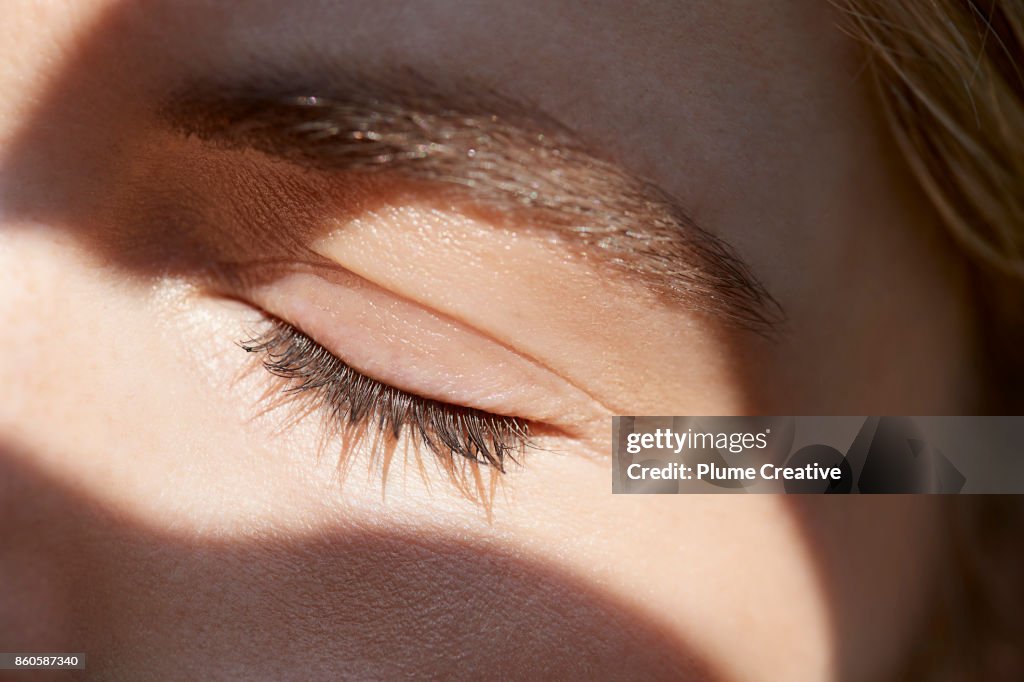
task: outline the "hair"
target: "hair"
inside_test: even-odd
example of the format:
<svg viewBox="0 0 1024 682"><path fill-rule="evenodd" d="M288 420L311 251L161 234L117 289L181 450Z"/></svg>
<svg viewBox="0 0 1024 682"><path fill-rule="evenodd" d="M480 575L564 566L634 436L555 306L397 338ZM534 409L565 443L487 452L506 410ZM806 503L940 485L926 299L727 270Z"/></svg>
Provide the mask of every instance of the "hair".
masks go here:
<svg viewBox="0 0 1024 682"><path fill-rule="evenodd" d="M1018 0L835 0L845 15L844 29L865 46L866 70L888 120L890 131L907 163L939 215L943 225L973 265L978 287L977 304L989 356L994 360L993 378L998 380L996 405L1003 407L1008 400L1020 405L1019 389L1024 381L1024 364L1016 351L1024 345L1024 4Z"/></svg>
<svg viewBox="0 0 1024 682"><path fill-rule="evenodd" d="M843 12L845 30L864 46L865 70L887 119L891 134L944 226L974 267L980 321L999 383L993 382L994 409L1005 410L1019 404L1024 371L1020 350L1024 345L1024 1L1015 0L833 0ZM1018 680L1024 672L1024 551L1018 541L1024 518L1021 497L949 498L950 534L948 564L938 569L945 577L927 635L903 674L906 679L949 680Z"/></svg>

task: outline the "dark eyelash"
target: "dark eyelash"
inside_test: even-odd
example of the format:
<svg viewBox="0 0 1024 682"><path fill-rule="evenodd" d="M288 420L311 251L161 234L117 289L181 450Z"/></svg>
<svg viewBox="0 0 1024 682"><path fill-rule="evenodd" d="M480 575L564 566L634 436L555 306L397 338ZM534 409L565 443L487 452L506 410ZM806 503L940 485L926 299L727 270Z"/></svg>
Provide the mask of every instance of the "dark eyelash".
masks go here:
<svg viewBox="0 0 1024 682"><path fill-rule="evenodd" d="M381 434L396 440L405 432L439 456L460 457L495 468L504 474L506 460L517 461L516 457L530 442L529 426L523 420L416 396L367 377L340 360L322 346L289 324L276 320L268 331L238 344L247 352L264 354L263 367L272 374L287 380L289 384L283 391L287 396L313 395L325 410L328 425L336 432L351 427L372 426Z"/></svg>

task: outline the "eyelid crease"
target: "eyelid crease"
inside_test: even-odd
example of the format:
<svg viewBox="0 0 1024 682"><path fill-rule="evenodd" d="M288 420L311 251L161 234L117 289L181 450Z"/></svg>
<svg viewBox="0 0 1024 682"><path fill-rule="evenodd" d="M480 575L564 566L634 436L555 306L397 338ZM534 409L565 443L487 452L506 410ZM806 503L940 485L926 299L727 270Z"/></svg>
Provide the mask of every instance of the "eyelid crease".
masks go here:
<svg viewBox="0 0 1024 682"><path fill-rule="evenodd" d="M235 286L251 291L262 283L271 282L283 273L303 272L314 275L339 286L366 286L384 292L388 296L423 311L440 320L448 322L510 353L537 370L553 376L587 400L601 413L589 416L587 420L609 417L616 412L575 380L564 376L539 358L523 351L479 328L470 321L426 306L419 301L393 289L384 287L376 282L346 268L330 258L310 249L297 258L266 259L227 266ZM269 310L270 316L278 318L289 316L277 310ZM288 323L299 328L304 327L289 318ZM310 330L302 329L307 335Z"/></svg>

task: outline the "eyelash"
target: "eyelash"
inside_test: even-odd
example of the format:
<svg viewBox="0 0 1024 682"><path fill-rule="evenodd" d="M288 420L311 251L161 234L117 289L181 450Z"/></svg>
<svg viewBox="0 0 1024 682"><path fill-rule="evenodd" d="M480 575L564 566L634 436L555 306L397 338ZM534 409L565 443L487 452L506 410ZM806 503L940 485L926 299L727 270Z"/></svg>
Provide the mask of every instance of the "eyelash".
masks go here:
<svg viewBox="0 0 1024 682"><path fill-rule="evenodd" d="M480 410L420 397L372 379L352 368L315 341L291 325L274 319L268 331L238 343L246 352L263 354L262 366L273 375L286 381L281 393L288 398L309 398L314 407L322 409L331 434L359 432L361 428L370 427L393 442L406 435L438 456L453 461L457 456L505 472L506 461L518 462L517 458L530 443L530 426L522 419L497 415Z"/></svg>

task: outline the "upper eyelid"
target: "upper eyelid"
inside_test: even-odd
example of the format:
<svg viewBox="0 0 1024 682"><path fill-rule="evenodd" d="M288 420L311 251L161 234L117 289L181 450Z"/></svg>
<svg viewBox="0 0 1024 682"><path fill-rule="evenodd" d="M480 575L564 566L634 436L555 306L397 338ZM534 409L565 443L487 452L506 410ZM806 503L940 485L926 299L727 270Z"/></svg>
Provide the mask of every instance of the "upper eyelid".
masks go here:
<svg viewBox="0 0 1024 682"><path fill-rule="evenodd" d="M449 316L392 290L383 288L331 261L319 257L303 260L277 259L272 263L244 263L229 268L230 280L225 290L272 317L283 319L363 373L403 390L445 402L454 398L431 394L431 386L411 386L368 362L373 356L354 357L362 346L333 338L343 328L387 335L375 319L360 325L349 308L339 321L333 308L297 318L279 282L299 275L316 284L314 289L305 288L301 294L294 294L307 309L318 309L314 291L327 298L332 306L345 306L345 301L351 299L370 309L384 308L388 302L399 305L393 324L401 326L400 332L407 337L419 328L413 313L432 324L442 323L461 339L458 344L464 355L487 352L489 357L516 360L491 377L496 387L515 380L528 381L542 390L556 412L536 412L525 414L508 406L499 408L462 395L457 401L478 409L525 418L555 429L570 429L609 416L614 412L584 388L514 346L476 328L471 324ZM414 367L420 362L431 362L431 358L411 356L404 361ZM452 369L464 369L463 363L456 363ZM531 408L539 411L542 405L534 403Z"/></svg>

